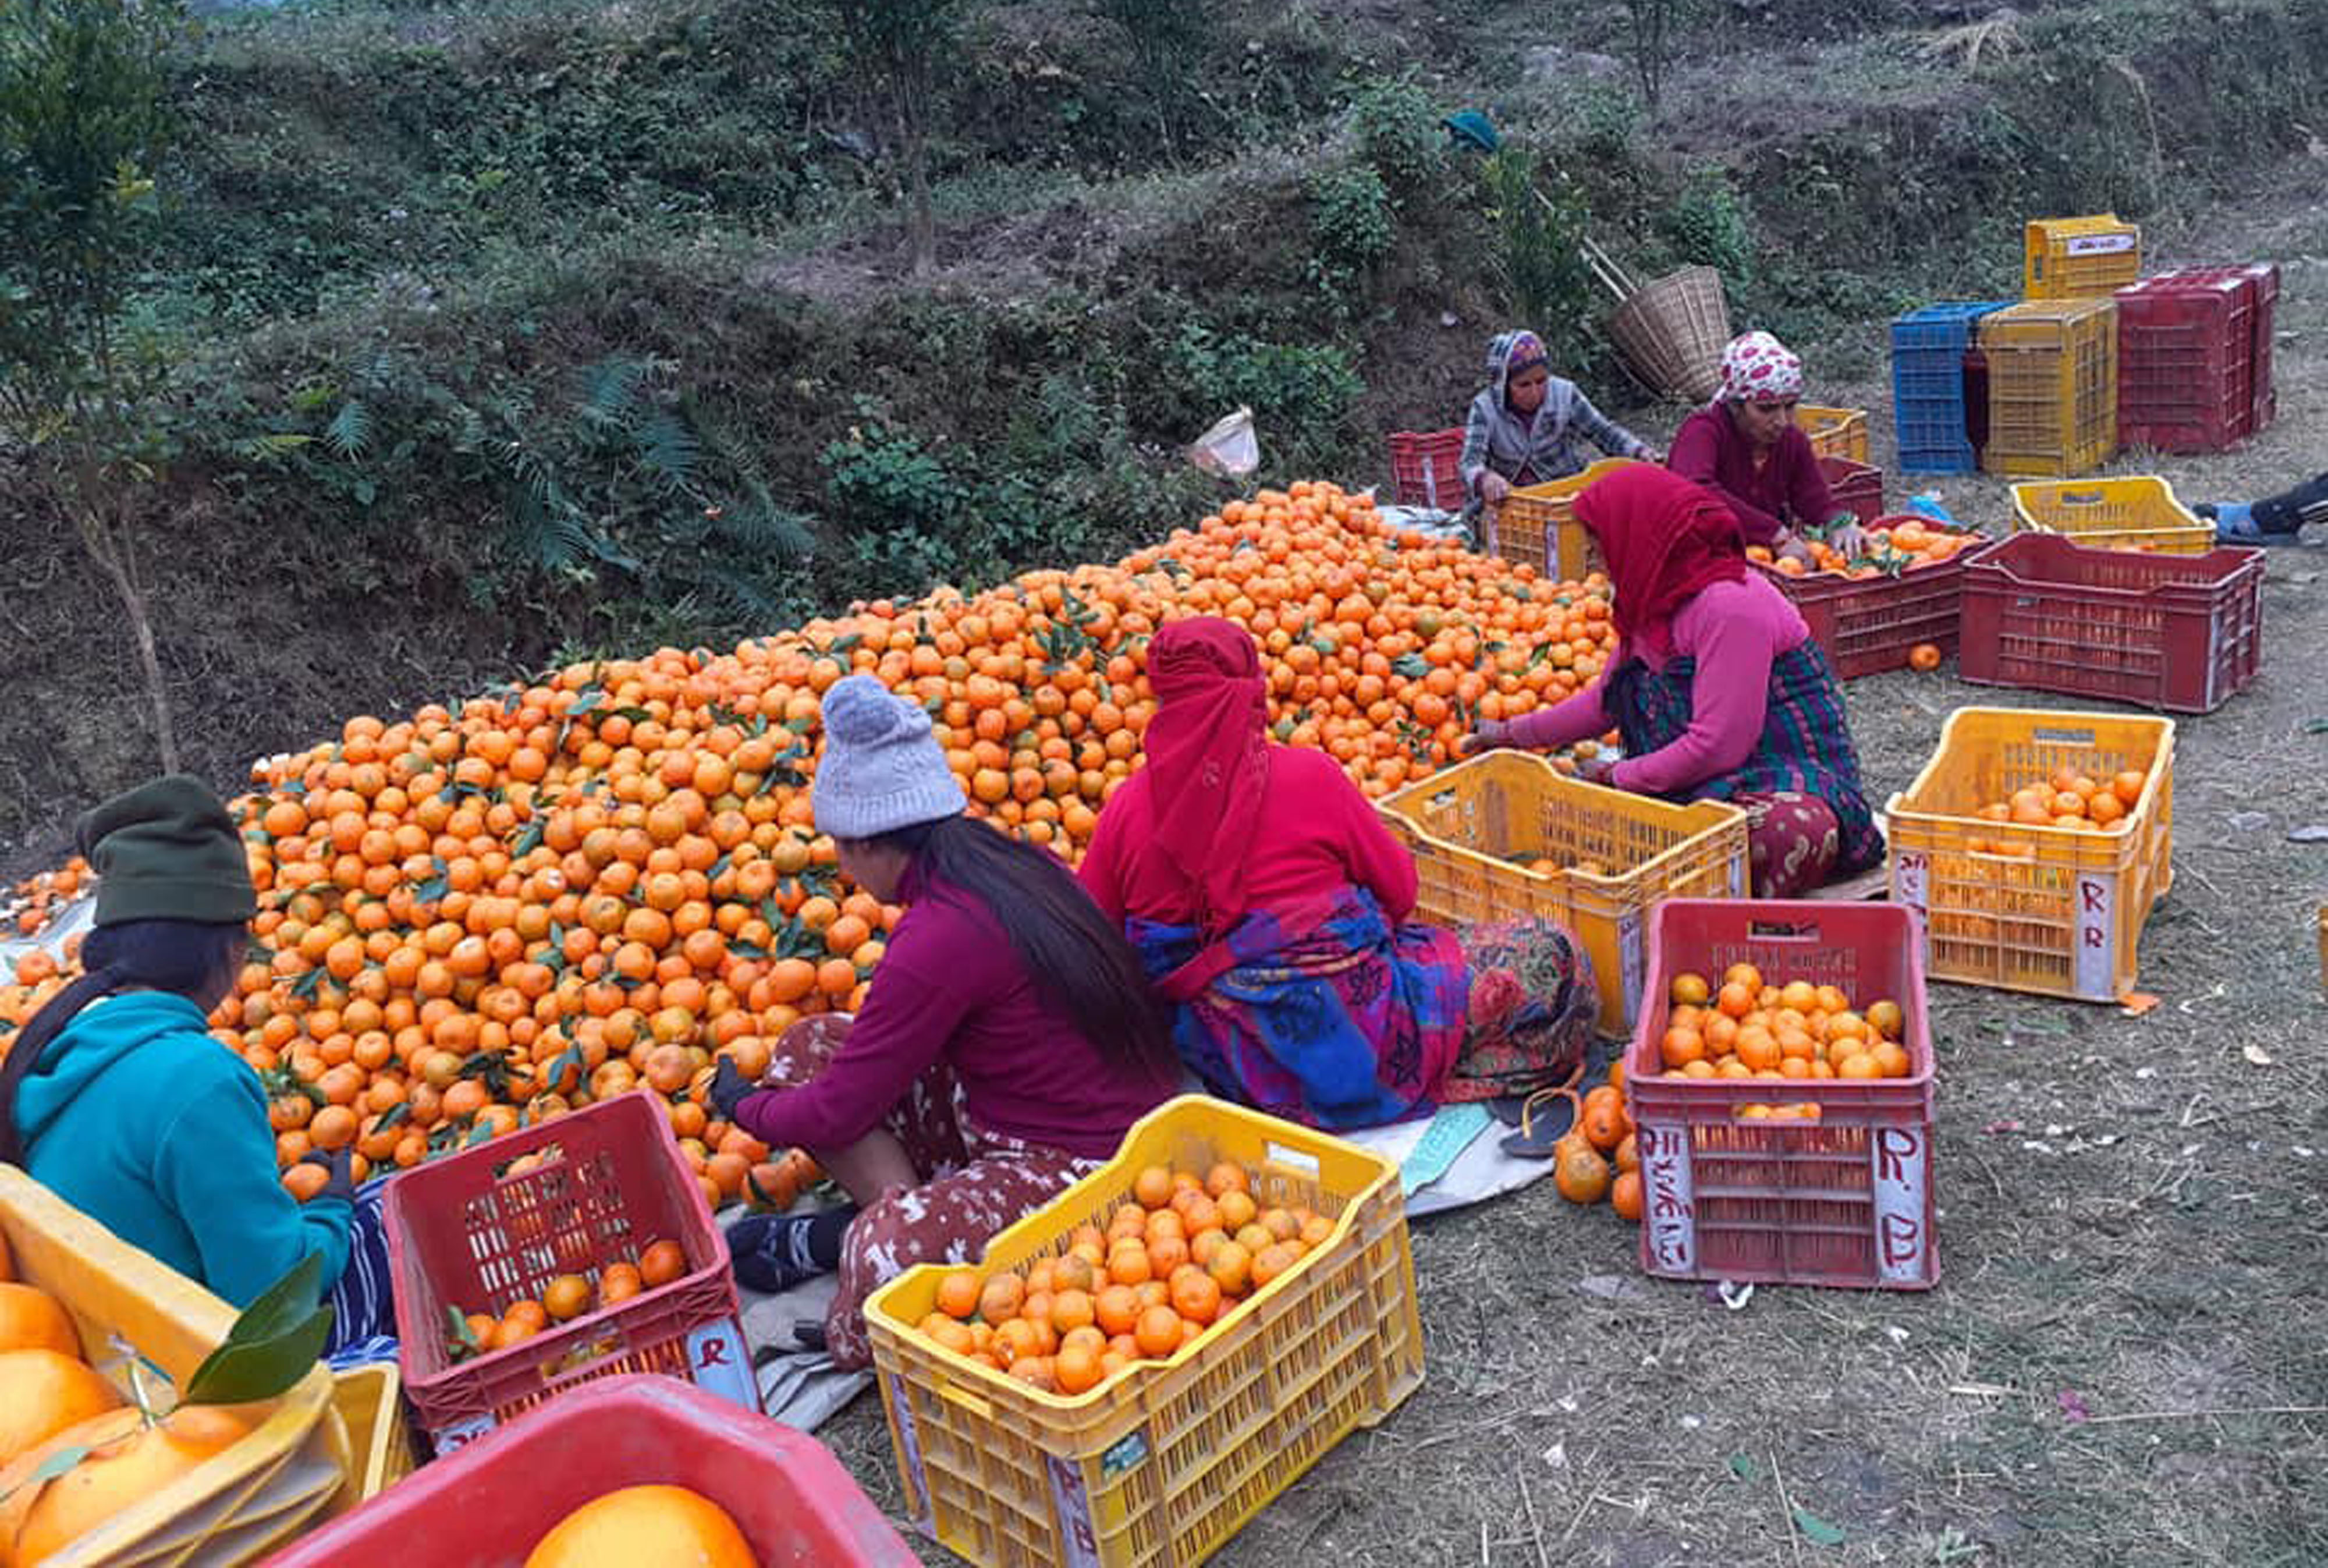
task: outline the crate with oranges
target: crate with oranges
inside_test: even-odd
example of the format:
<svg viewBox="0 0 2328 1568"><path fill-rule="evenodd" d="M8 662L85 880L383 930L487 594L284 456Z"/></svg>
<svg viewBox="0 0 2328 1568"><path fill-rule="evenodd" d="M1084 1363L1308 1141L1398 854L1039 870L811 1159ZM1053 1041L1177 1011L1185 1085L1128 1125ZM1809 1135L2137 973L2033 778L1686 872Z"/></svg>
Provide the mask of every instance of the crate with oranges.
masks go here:
<svg viewBox="0 0 2328 1568"><path fill-rule="evenodd" d="M1909 790L1892 797L1886 809L1892 899L1924 914L1933 977L2099 1002L2130 992L2137 975L2137 939L2154 905L2172 886L2173 720L2090 713L1966 708L1950 716L1937 754Z"/></svg>
<svg viewBox="0 0 2328 1568"><path fill-rule="evenodd" d="M990 1242L976 1268L921 1265L874 1292L865 1308L876 1366L909 1507L924 1532L971 1561L1187 1565L1202 1561L1351 1429L1377 1422L1422 1381L1422 1339L1397 1165L1328 1135L1203 1095L1169 1101L1133 1127L1116 1159Z"/></svg>
<svg viewBox="0 0 2328 1568"><path fill-rule="evenodd" d="M1624 1088L1633 1125L1644 1270L1658 1276L1914 1290L1931 1286L1938 1273L1931 1161L1933 1057L1915 916L1898 906L1825 902L1673 900L1657 909L1640 1023L1626 1055Z"/></svg>
<svg viewBox="0 0 2328 1568"><path fill-rule="evenodd" d="M1777 559L1764 547L1750 547L1748 554L1791 601L1843 680L1902 668L1929 668L1957 648L1966 563L1984 550L1988 541L1977 532L1948 530L1927 519L1905 514L1880 519L1868 530L1863 555L1848 559L1821 541L1811 541L1812 562Z"/></svg>
<svg viewBox="0 0 2328 1568"><path fill-rule="evenodd" d="M394 1287L400 1369L417 1424L441 1453L583 1382L629 1371L681 1377L755 1412L759 1406L726 1249L713 1225L707 1197L671 1137L661 1106L645 1094L625 1094L416 1168L388 1185L381 1210Z"/></svg>

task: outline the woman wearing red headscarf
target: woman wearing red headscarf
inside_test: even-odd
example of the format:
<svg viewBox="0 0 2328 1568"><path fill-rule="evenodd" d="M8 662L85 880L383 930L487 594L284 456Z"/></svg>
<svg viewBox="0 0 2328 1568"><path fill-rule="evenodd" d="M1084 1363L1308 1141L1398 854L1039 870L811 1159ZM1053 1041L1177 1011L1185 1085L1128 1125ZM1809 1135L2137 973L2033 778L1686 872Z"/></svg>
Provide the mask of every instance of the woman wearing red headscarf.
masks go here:
<svg viewBox="0 0 2328 1568"><path fill-rule="evenodd" d="M1310 1124L1338 1129L1376 1124L1430 1111L1441 1097L1476 1098L1530 1084L1542 1056L1579 1047L1592 993L1588 975L1526 1014L1527 1045L1494 1060L1465 1046L1471 966L1453 933L1410 922L1418 886L1413 860L1335 760L1321 750L1270 744L1266 687L1252 635L1227 620L1200 616L1169 624L1149 643L1147 673L1159 706L1144 736L1145 763L1106 803L1079 872L1099 906L1122 923L1158 990L1173 1007L1173 1038L1183 1060L1215 1093ZM1508 1067L1519 1075L1517 1084L1490 1078ZM1515 1014L1528 999L1503 999ZM1499 1047L1524 1031L1497 1034Z"/></svg>
<svg viewBox="0 0 2328 1568"><path fill-rule="evenodd" d="M1748 568L1738 517L1721 498L1666 471L1644 465L1614 473L1578 494L1573 513L1594 534L1609 568L1619 646L1600 678L1562 703L1508 722L1485 722L1465 744L1467 752L1504 745L1551 750L1617 728L1627 757L1587 771L1596 783L1678 800L1722 798L1750 811L1752 885L1756 897L1789 897L1878 863L1884 850L1863 790L1838 681L1794 606L1764 577Z"/></svg>

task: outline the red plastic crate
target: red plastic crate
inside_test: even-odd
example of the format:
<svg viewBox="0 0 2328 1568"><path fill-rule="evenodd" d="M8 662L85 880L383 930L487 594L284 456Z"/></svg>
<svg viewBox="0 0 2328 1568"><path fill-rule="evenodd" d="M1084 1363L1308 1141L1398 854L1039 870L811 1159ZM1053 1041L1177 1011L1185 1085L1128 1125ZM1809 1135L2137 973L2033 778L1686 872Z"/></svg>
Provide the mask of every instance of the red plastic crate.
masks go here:
<svg viewBox="0 0 2328 1568"><path fill-rule="evenodd" d="M617 1374L647 1371L690 1380L756 1413L759 1407L726 1249L659 1103L643 1094L624 1094L402 1173L387 1186L383 1206L405 1391L418 1422L441 1453L568 1388ZM578 1273L594 1283L605 1264L638 1256L652 1241L669 1238L682 1246L687 1270L678 1280L559 1325L519 1344L455 1364L447 1352L448 1309L499 1314L561 1274ZM527 1154L541 1154L542 1163L512 1175L506 1168Z"/></svg>
<svg viewBox="0 0 2328 1568"><path fill-rule="evenodd" d="M1967 565L1964 577L1959 673L1968 681L2098 698L2179 712L2210 712L2253 681L2260 664L2263 551L2226 548L2190 557L2083 549L2065 536L2025 532L2001 541Z"/></svg>
<svg viewBox="0 0 2328 1568"><path fill-rule="evenodd" d="M1469 502L1460 475L1460 462L1465 437L1464 429L1459 427L1427 433L1398 432L1389 437L1394 495L1398 505L1460 512Z"/></svg>
<svg viewBox="0 0 2328 1568"><path fill-rule="evenodd" d="M719 1505L737 1523L763 1568L840 1564L912 1568L917 1558L830 1451L812 1437L665 1377L635 1375L603 1380L429 1465L268 1560L266 1568L325 1568L391 1562L514 1568L565 1515L607 1492L642 1484L685 1486Z"/></svg>
<svg viewBox="0 0 2328 1568"><path fill-rule="evenodd" d="M2163 451L2182 453L2223 450L2248 437L2253 427L2257 286L2253 278L2229 268L2157 275L2118 291L2119 375L2118 432L2120 445L2143 444Z"/></svg>
<svg viewBox="0 0 2328 1568"><path fill-rule="evenodd" d="M1872 523L1884 513L1883 473L1881 468L1843 458L1826 456L1819 458L1819 466L1837 506L1852 511L1863 525Z"/></svg>
<svg viewBox="0 0 2328 1568"><path fill-rule="evenodd" d="M1640 1249L1645 1272L1664 1278L1918 1290L1930 1288L1939 1277L1933 1188L1934 1057L1927 1014L1921 928L1904 906L1807 901L1679 900L1661 904L1653 917L1648 979L1627 1059L1626 1094L1636 1126L1644 1188ZM1667 1026L1670 980L1692 971L1712 980L1740 961L1755 964L1771 984L1796 980L1842 986L1861 1007L1889 997L1901 1007L1910 1075L1870 1080L1665 1077L1659 1044ZM1819 1121L1743 1121L1736 1113L1743 1104L1818 1103Z"/></svg>
<svg viewBox="0 0 2328 1568"><path fill-rule="evenodd" d="M1908 667L1914 648L1927 643L1938 648L1944 656L1958 651L1961 590L1966 563L1987 547L1974 544L1948 560L1890 576L1854 580L1831 573L1793 577L1765 565L1759 568L1793 603L1840 679L1849 680ZM1877 518L1876 523L1906 521ZM1928 529L1936 526L1919 517Z"/></svg>

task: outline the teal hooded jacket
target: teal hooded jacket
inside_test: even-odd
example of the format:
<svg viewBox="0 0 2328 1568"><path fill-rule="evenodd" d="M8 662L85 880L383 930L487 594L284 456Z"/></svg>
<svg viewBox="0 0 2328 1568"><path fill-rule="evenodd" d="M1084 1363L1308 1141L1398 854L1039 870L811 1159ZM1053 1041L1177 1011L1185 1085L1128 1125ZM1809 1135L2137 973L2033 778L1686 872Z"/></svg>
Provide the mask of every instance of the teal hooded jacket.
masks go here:
<svg viewBox="0 0 2328 1568"><path fill-rule="evenodd" d="M206 1032L206 1019L192 1000L174 993L139 991L101 1000L82 1009L50 1044L19 1089L15 1109L31 1176L72 1206L237 1307L244 1307L312 1253L321 1254L326 1288L338 1279L347 1259L351 1204L333 1196L298 1204L280 1184L264 1090L251 1068Z"/></svg>

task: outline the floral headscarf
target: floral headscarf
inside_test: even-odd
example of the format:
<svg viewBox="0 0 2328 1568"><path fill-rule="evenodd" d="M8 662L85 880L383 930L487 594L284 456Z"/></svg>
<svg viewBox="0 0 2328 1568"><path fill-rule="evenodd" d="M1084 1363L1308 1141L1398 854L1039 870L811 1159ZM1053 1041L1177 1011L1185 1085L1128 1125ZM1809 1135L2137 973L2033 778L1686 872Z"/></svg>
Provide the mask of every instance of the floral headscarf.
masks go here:
<svg viewBox="0 0 2328 1568"><path fill-rule="evenodd" d="M1724 400L1747 401L1798 398L1803 390L1804 379L1801 360L1768 332L1755 331L1737 336L1724 349L1721 362L1721 396Z"/></svg>

